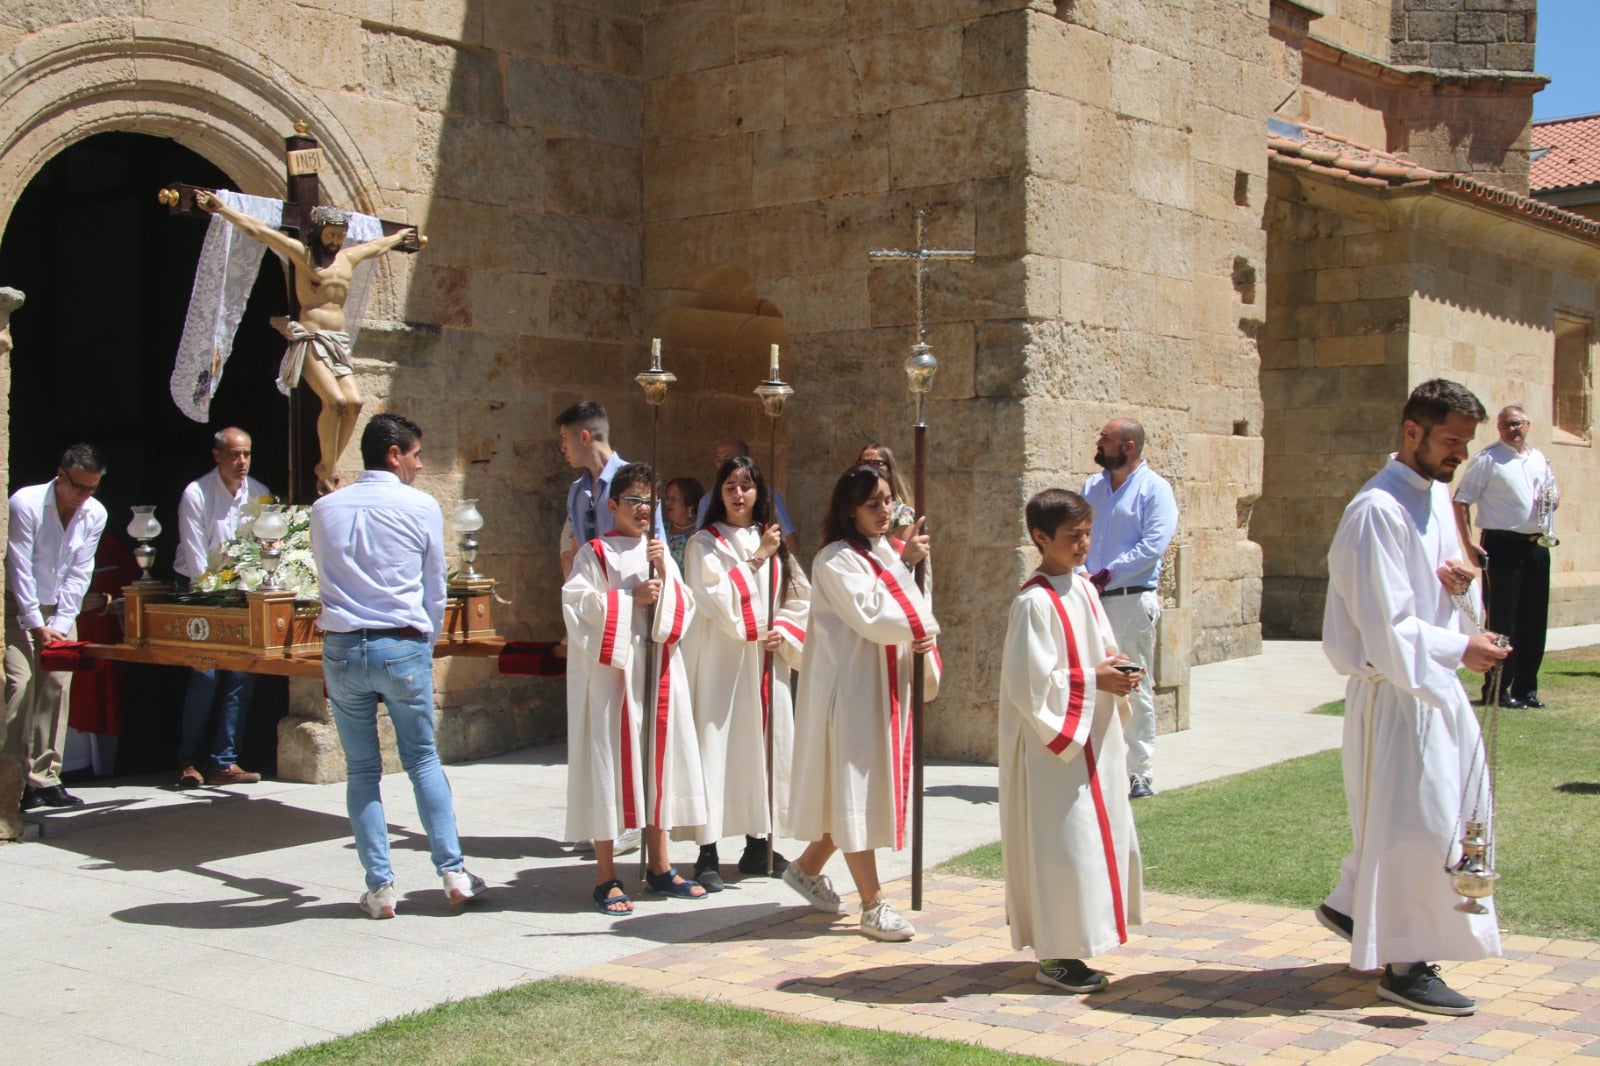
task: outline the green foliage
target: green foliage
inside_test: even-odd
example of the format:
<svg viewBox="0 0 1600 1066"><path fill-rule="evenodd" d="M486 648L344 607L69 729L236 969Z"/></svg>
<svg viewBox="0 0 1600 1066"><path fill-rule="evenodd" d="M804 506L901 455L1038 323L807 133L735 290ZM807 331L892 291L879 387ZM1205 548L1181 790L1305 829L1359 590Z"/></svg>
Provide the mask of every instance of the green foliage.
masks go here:
<svg viewBox="0 0 1600 1066"><path fill-rule="evenodd" d="M503 1066L525 1063L599 1064L688 1061L733 1066L781 1061L858 1066L915 1062L920 1066L1043 1066L1045 1060L1012 1055L958 1042L795 1021L758 1011L686 999L659 997L624 987L559 977L441 1006L381 1024L367 1032L300 1049L270 1061L266 1066L321 1066L404 1063L410 1066Z"/></svg>

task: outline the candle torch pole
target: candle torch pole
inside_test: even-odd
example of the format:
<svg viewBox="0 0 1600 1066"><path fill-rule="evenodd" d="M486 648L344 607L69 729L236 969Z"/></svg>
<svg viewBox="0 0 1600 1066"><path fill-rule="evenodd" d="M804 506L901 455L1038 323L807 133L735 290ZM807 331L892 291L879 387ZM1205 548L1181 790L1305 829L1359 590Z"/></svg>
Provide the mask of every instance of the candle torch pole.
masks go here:
<svg viewBox="0 0 1600 1066"><path fill-rule="evenodd" d="M654 795L659 789L659 782L653 781L658 699L656 675L657 652L654 636L659 598L649 606L646 632L644 674L645 691L642 703L641 741L642 773L645 811L641 828L641 858L640 881L646 884L650 865L650 831L655 822L656 801ZM677 381L676 377L662 368L661 343L660 338L653 338L651 344L651 364L649 369L636 375L635 381L642 388L653 413L651 465L652 474L651 501L646 536L647 544L655 535L658 500L660 413L669 387Z"/></svg>
<svg viewBox="0 0 1600 1066"><path fill-rule="evenodd" d="M767 785L768 827L766 855L766 874L771 878L774 868L775 808L773 700L773 652L769 646L763 653L762 694ZM771 358L768 378L754 389L770 422L769 451L771 466L766 480L771 493L776 497L777 447L777 424L794 390L780 378L780 346L773 343L770 347ZM780 558L776 553L770 562L767 578L767 623L770 633L775 626L780 570Z"/></svg>

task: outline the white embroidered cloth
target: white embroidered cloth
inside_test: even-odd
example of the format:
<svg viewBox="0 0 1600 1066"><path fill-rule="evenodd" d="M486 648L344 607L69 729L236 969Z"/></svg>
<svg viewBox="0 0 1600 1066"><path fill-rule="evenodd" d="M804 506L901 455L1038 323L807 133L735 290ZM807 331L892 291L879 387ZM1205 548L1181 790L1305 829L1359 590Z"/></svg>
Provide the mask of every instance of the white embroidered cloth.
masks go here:
<svg viewBox="0 0 1600 1066"><path fill-rule="evenodd" d="M260 266L265 246L252 240L222 218L213 215L205 237L170 384L171 394L180 411L201 424L209 421L209 405L218 388L231 347ZM215 194L223 203L275 229L282 225L283 201L218 189ZM345 307L347 332L353 345L369 294L371 271L366 262L356 268ZM382 237L381 222L373 216L350 213L345 245L362 243Z"/></svg>

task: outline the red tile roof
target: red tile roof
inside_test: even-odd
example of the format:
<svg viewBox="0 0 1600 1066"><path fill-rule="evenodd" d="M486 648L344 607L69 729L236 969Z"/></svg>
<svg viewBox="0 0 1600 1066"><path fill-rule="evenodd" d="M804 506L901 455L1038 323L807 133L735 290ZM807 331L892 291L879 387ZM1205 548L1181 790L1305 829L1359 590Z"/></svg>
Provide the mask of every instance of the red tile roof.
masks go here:
<svg viewBox="0 0 1600 1066"><path fill-rule="evenodd" d="M1534 149L1549 149L1530 163L1530 184L1533 190L1543 192L1600 184L1600 114L1534 123L1532 127L1532 145Z"/></svg>
<svg viewBox="0 0 1600 1066"><path fill-rule="evenodd" d="M1447 194L1484 203L1496 209L1526 217L1600 243L1600 223L1509 190L1462 174L1434 170L1393 153L1356 142L1313 126L1298 126L1275 119L1269 123L1268 143L1269 164L1285 169L1305 171L1357 186L1392 189L1429 186Z"/></svg>

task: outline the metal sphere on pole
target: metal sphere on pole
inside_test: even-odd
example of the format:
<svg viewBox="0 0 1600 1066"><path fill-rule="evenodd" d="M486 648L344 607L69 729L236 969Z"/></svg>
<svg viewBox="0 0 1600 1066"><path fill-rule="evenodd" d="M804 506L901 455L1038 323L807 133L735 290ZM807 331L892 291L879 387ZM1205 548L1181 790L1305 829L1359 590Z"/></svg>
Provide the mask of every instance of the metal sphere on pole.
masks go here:
<svg viewBox="0 0 1600 1066"><path fill-rule="evenodd" d="M650 831L654 806L652 800L654 759L653 700L650 695L655 691L656 649L654 638L657 605L654 601L649 607L646 633L644 675L646 699L642 708L641 739L642 772L645 812L641 829L641 883L646 882L650 863ZM651 501L645 537L647 544L654 537L659 496L657 490L659 455L660 410L670 386L677 382L676 376L662 369L661 340L654 337L651 342L651 363L649 369L636 375L635 380L644 391L646 401L653 411L651 466L652 474Z"/></svg>
<svg viewBox="0 0 1600 1066"><path fill-rule="evenodd" d="M794 390L780 377L780 346L773 343L770 347L771 359L768 378L754 389L770 422L769 453L771 460L767 483L775 498L776 493L777 447L777 424ZM773 651L769 648L763 650L762 694L769 828L766 844L766 875L771 878L774 869L775 805L774 763L772 710L773 706ZM775 553L768 575L767 620L769 631L774 625L777 607L778 573L779 560Z"/></svg>

